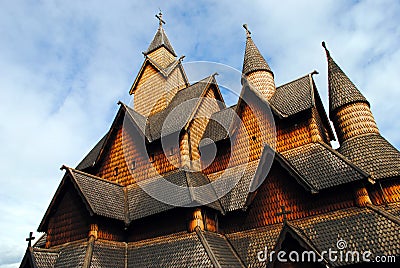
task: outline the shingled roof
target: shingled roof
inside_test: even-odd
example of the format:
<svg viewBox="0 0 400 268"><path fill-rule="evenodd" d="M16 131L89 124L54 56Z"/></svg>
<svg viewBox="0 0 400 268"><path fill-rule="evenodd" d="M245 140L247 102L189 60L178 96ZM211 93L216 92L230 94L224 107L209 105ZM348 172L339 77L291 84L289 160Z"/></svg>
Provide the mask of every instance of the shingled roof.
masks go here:
<svg viewBox="0 0 400 268"><path fill-rule="evenodd" d="M375 179L379 179L390 178L400 176L400 152L384 138L378 134L367 134L348 139L342 142L342 143L338 150L341 154L345 156L360 168L371 175Z"/></svg>
<svg viewBox="0 0 400 268"><path fill-rule="evenodd" d="M270 104L286 116L291 116L308 109L312 108L314 105L313 83L311 74L306 75L278 87L277 88L275 93L270 100Z"/></svg>
<svg viewBox="0 0 400 268"><path fill-rule="evenodd" d="M224 109L211 115L210 119L204 132L202 139L209 138L210 140L205 140L201 143L201 147L211 143L211 140L215 142L223 139L228 138L231 133L229 133L233 124L236 112L236 105L232 106Z"/></svg>
<svg viewBox="0 0 400 268"><path fill-rule="evenodd" d="M341 155L324 143L317 142L304 145L281 153L283 156L313 188L318 191L328 188L360 180L366 179L370 176L357 167Z"/></svg>
<svg viewBox="0 0 400 268"><path fill-rule="evenodd" d="M221 180L225 180L231 182L237 182L236 184L227 194L220 198L220 201L225 211L232 211L244 208L246 203L246 200L249 194L250 185L256 173L257 167L258 169L259 160L250 162L250 163L232 167L222 171L213 173L208 175L210 181ZM225 192L229 189L225 189L225 187L228 187L232 184L229 183L225 184L220 184L215 187L216 192Z"/></svg>
<svg viewBox="0 0 400 268"><path fill-rule="evenodd" d="M164 122L174 109L184 102L189 101L191 105L181 105L180 108L179 113L174 113L174 120L170 120L168 125L164 126L163 135L168 135L181 130L183 126L185 126L188 121L196 108L196 103L201 100L201 97L210 84L216 84L215 80L214 75L205 78L180 91L176 94L168 105L165 109L149 117L146 126L146 135L150 141L153 141L161 138L161 134ZM185 109L187 110L180 110Z"/></svg>
<svg viewBox="0 0 400 268"><path fill-rule="evenodd" d="M242 73L243 75L247 75L252 72L262 70L267 71L272 73L271 69L266 61L253 41L250 35L248 35L246 39L246 45L244 57Z"/></svg>
<svg viewBox="0 0 400 268"><path fill-rule="evenodd" d="M102 147L106 139L106 135L105 134L89 152L84 158L77 166L76 169L81 170L83 170L87 168L92 167L95 163Z"/></svg>
<svg viewBox="0 0 400 268"><path fill-rule="evenodd" d="M266 263L260 262L257 258L257 253L260 251L264 251L266 246L268 250L273 250L275 246L278 237L282 228L282 224L276 224L267 226L228 234L225 235L247 267L266 267Z"/></svg>
<svg viewBox="0 0 400 268"><path fill-rule="evenodd" d="M347 242L347 246L344 251L357 251L361 254L363 252L368 251L372 252L371 259L376 256L389 255L400 255L400 245L397 239L392 239L399 236L400 230L400 226L386 217L367 208L349 208L293 221L290 222L291 225L297 227L305 237L309 239L319 252L331 250L337 250L337 242L341 239ZM351 259L347 262L339 260L330 264L335 267L346 265L353 263Z"/></svg>
<svg viewBox="0 0 400 268"><path fill-rule="evenodd" d="M154 183L160 180L165 180L183 188L178 188L179 194L171 191L170 198L183 206L200 206L204 205L224 213L224 210L214 191L209 183L207 176L199 172L191 172L183 170L175 170L142 182L133 184L125 187L121 185L72 168L65 167L66 173L38 229L42 231L49 218L52 207L56 204L57 199L61 192L66 180L71 181L82 198L91 215L97 215L122 221L128 225L132 221L175 208L175 206L163 203L149 195L144 189L148 185L163 187L164 184L160 184ZM202 186L203 185L210 185L200 191L192 191L190 188ZM157 190L165 192L165 188Z"/></svg>
<svg viewBox="0 0 400 268"><path fill-rule="evenodd" d="M244 267L243 263L230 245L227 239L222 235L196 229L193 233L182 232L164 236L140 241L127 243L123 242L112 242L104 240L97 240L92 242L92 246L87 240L82 240L60 246L57 250L51 250L32 247L28 249L25 255L21 266L27 262L34 262L34 267L41 268L66 267L82 267L86 258L91 267L189 267ZM93 251L91 254L87 254L91 245Z"/></svg>
<svg viewBox="0 0 400 268"><path fill-rule="evenodd" d="M163 28L163 27L160 26L157 31L155 35L146 52L143 53L146 55L150 53L163 46L172 54L176 57L177 56L165 32Z"/></svg>
<svg viewBox="0 0 400 268"><path fill-rule="evenodd" d="M335 110L345 105L350 104L356 102L362 102L370 104L353 83L342 70L332 58L324 42L323 41L323 46L326 52L328 64L328 72L329 94L329 109L330 117L332 117Z"/></svg>

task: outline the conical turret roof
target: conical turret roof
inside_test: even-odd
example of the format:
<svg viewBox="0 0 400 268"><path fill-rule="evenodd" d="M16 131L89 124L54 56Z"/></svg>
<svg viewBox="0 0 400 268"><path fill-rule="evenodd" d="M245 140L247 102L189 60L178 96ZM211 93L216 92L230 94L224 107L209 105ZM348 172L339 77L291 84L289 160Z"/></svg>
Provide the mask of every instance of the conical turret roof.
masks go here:
<svg viewBox="0 0 400 268"><path fill-rule="evenodd" d="M249 30L247 29L247 25L243 25L245 28L247 33L246 44L245 52L244 57L243 68L242 72L245 76L246 75L252 72L262 70L268 71L272 73L272 72L268 64L251 38L251 34Z"/></svg>
<svg viewBox="0 0 400 268"><path fill-rule="evenodd" d="M325 42L322 42L322 46L323 46L326 52L328 64L328 73L329 95L329 105L330 117L334 111L339 108L345 105L356 102L363 102L369 104L367 100L354 84L337 64L332 58L329 51L326 47Z"/></svg>

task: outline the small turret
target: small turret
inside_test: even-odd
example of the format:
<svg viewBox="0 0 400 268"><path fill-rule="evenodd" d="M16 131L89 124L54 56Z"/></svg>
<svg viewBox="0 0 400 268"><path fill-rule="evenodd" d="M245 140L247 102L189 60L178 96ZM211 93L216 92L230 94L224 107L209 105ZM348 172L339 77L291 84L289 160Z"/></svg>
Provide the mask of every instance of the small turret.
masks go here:
<svg viewBox="0 0 400 268"><path fill-rule="evenodd" d="M332 58L326 46L325 42L322 42L322 46L325 48L328 64L329 103L329 114L334 126L340 143L351 138L365 134L379 134L379 131L371 111L369 103L366 99L337 64Z"/></svg>
<svg viewBox="0 0 400 268"><path fill-rule="evenodd" d="M268 101L275 93L276 89L274 81L274 75L270 68L268 64L253 41L251 37L251 33L248 29L247 24L242 25L246 30L246 45L242 73L243 77L247 79L253 87L254 86Z"/></svg>
<svg viewBox="0 0 400 268"><path fill-rule="evenodd" d="M147 50L143 52L145 59L140 70L133 83L129 92L131 95L134 94L134 107L135 111L146 117L159 112L166 108L177 92L189 85L182 63L184 56L178 58L163 28L165 22L162 18L161 12L155 16L159 21L158 29Z"/></svg>

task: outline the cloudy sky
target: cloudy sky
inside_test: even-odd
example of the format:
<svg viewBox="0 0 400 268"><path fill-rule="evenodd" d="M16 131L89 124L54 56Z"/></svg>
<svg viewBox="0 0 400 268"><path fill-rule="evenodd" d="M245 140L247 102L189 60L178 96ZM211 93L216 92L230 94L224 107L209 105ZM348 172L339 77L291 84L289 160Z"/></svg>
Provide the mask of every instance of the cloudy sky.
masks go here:
<svg viewBox="0 0 400 268"><path fill-rule="evenodd" d="M167 22L165 29L177 53L186 55L185 61L213 61L241 69L246 35L241 25L248 22L254 40L274 71L277 85L288 82L315 69L321 73L314 78L327 108L326 58L320 42L325 39L334 58L369 100L380 130L396 147L400 149L400 136L396 134L400 126L400 114L397 103L400 98L400 1L352 1L338 0L316 1L184 1L96 1L2 1L0 11L0 174L0 267L17 267L26 249L25 238L29 231L35 231L63 175L59 168L63 164L74 167L107 130L118 108L117 100L130 101L128 91L143 61L142 51L146 49L157 28L156 14L161 7Z"/></svg>

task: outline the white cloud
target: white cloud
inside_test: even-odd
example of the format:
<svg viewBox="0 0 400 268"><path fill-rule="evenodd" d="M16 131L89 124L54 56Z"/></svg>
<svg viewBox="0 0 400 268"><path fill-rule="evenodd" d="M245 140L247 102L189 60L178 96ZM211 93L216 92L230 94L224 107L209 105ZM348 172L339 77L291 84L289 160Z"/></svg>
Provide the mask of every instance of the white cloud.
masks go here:
<svg viewBox="0 0 400 268"><path fill-rule="evenodd" d="M204 60L219 62L241 69L245 39L241 24L248 23L256 43L273 68L278 85L316 69L321 73L315 79L325 103L327 99L326 61L320 42L326 40L334 58L371 102L372 109L384 136L400 148L400 138L397 133L400 126L395 100L400 98L397 87L400 82L398 74L400 58L399 36L400 32L399 3L395 1L332 1L251 1L176 1L172 3L157 1L145 1L97 2L42 1L38 3L9 1L0 9L0 32L2 39L0 43L0 142L1 154L0 169L2 186L0 190L0 214L2 218L0 225L0 267L20 261L26 247L24 240L29 231L36 229L61 179L63 173L57 169L63 164L74 166L98 139L106 132L117 109L116 103L119 99L129 102L128 90L143 60L141 52L146 49L158 26L153 16L160 6L167 22L165 27L170 40L178 54L186 54L186 61Z"/></svg>

